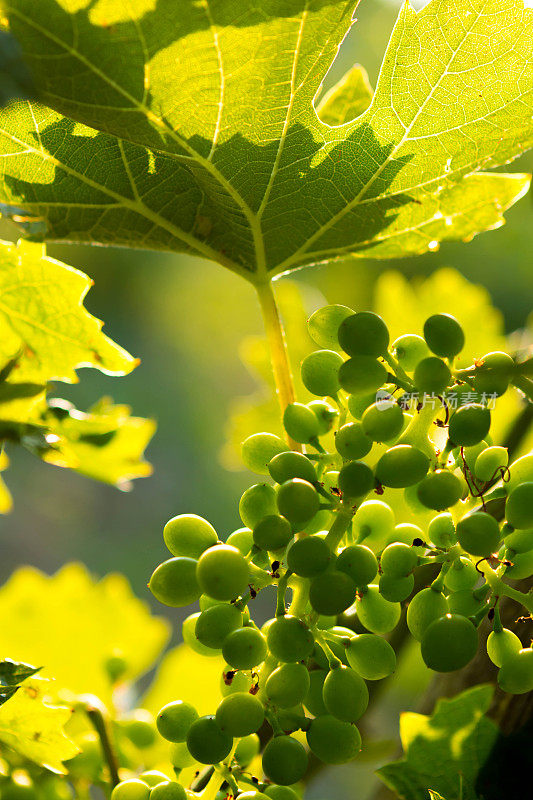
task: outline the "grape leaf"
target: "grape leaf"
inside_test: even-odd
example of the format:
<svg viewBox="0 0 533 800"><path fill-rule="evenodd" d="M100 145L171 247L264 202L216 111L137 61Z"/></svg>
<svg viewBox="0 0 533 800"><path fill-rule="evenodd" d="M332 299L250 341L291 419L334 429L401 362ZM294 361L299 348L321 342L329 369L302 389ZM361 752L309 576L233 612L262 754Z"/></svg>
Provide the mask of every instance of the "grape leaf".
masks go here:
<svg viewBox="0 0 533 800"><path fill-rule="evenodd" d="M453 698L439 700L431 717L413 713L403 713L400 722L400 733L405 756L403 760L391 763L377 770L377 775L403 800L427 800L429 788L447 797L460 797L464 800L477 800L475 785L477 775L487 758L498 736L498 727L485 716L492 700L493 686L481 685L465 691Z"/></svg>
<svg viewBox="0 0 533 800"><path fill-rule="evenodd" d="M533 13L521 0L432 0L418 13L405 2L393 32L370 107L355 120L333 127L320 120L313 106L322 81L351 22L357 0L211 0L199 3L195 0L142 0L133 5L111 0L5 0L5 15L31 69L44 106L19 101L0 114L0 151L4 184L0 196L9 217L18 206L47 224L47 240L86 241L189 252L213 259L256 283L294 268L355 253L382 259L434 250L443 239L465 239L503 223L503 212L527 191L529 176L479 173L513 159L533 143L531 110Z"/></svg>
<svg viewBox="0 0 533 800"><path fill-rule="evenodd" d="M31 99L35 97L35 89L32 77L22 57L20 46L13 36L6 31L0 30L0 107L17 98L24 98Z"/></svg>
<svg viewBox="0 0 533 800"><path fill-rule="evenodd" d="M361 65L355 65L342 79L325 94L315 109L319 117L323 122L331 126L341 125L354 119L365 111L371 104L373 94L366 71Z"/></svg>
<svg viewBox="0 0 533 800"><path fill-rule="evenodd" d="M4 659L0 664L0 707L17 692L22 682L27 678L36 674L40 669L24 663L14 661L10 659Z"/></svg>

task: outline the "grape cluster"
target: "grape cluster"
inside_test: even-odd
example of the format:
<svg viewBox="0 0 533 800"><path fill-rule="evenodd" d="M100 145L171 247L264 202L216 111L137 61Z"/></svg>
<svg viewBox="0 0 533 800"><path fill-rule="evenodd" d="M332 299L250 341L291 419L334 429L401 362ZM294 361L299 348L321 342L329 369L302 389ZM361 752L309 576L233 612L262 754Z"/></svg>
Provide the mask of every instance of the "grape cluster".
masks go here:
<svg viewBox="0 0 533 800"><path fill-rule="evenodd" d="M427 319L422 336L406 334L390 344L387 326L378 315L329 305L313 314L308 323L310 335L320 347L301 363L302 382L317 400L287 405L282 419L287 436L300 447L291 450L283 440L271 433L257 433L243 443L243 463L262 478L243 493L238 508L243 525L222 542L209 522L194 515L177 515L166 524L163 537L172 557L154 570L149 586L156 598L168 606L181 607L199 601L199 609L183 622L183 639L193 650L206 656L222 656L226 663L221 678L222 701L213 715L199 716L193 705L177 700L162 708L156 720L160 734L172 744L171 757L177 771L192 764L211 765L222 796L251 800L295 800L292 786L305 777L310 752L327 765L354 760L362 746L357 724L370 702L367 682L386 679L395 671L396 655L386 636L396 628L407 604L406 624L428 668L443 673L463 668L478 652L478 627L486 616L494 620L486 651L499 670L498 681L503 690L517 694L533 689L533 651L502 626L497 603L506 594L533 612L533 597L519 591L511 582L533 574L533 453L508 465L508 451L490 440L491 401L505 393L512 381L515 361L505 353L490 353L465 370L453 366L465 342L462 328L454 317L440 313ZM113 800L182 800L195 794L174 781L151 788L140 779L123 782L114 791ZM277 587L275 615L259 629L250 615L256 595L271 584ZM432 520L423 527L397 520L393 508L401 494L413 514L432 511ZM430 580L416 580L422 565ZM252 774L260 757L260 775Z"/></svg>

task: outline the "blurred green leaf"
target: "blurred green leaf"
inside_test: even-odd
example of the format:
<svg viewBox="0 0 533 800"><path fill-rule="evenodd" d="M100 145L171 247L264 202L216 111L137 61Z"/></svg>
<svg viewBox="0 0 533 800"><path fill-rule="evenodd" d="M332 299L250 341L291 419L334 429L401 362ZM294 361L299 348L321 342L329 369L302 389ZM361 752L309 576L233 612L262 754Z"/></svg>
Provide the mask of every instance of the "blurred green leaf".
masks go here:
<svg viewBox="0 0 533 800"><path fill-rule="evenodd" d="M183 251L213 259L253 282L264 281L266 276L353 253L384 259L435 250L443 239L466 239L503 223L502 213L528 190L528 176L478 173L509 161L531 146L533 133L530 108L532 11L519 0L433 0L418 12L404 3L381 68L380 79L370 107L355 121L333 128L319 119L312 103L351 23L357 0L271 0L201 4L193 0L141 1L127 8L117 0L89 4L71 0L10 0L5 3L7 21L36 77L40 98L51 107L18 102L2 113L0 143L4 183L0 196L11 219L21 216L12 207L21 207L47 223L45 238Z"/></svg>
<svg viewBox="0 0 533 800"><path fill-rule="evenodd" d="M347 123L363 113L371 104L373 94L366 71L361 65L355 64L346 74L343 78L326 93L317 106L317 113L322 121L331 126L337 126Z"/></svg>

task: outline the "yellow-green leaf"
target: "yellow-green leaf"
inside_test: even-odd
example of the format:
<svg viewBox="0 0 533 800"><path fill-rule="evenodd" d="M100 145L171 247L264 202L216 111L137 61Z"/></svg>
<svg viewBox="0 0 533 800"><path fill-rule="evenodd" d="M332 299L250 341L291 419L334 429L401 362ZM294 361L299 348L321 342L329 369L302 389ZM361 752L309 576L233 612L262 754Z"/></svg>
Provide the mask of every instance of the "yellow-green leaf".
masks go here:
<svg viewBox="0 0 533 800"><path fill-rule="evenodd" d="M324 95L316 109L321 120L332 127L344 124L352 120L364 112L371 105L373 93L366 70L361 65L356 64L347 72L345 76Z"/></svg>

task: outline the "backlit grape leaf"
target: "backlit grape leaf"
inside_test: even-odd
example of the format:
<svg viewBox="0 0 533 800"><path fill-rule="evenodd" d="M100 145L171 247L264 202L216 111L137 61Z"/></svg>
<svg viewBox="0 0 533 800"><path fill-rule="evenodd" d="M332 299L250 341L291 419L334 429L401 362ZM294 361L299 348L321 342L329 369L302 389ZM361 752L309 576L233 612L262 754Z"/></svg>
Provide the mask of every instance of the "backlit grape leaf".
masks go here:
<svg viewBox="0 0 533 800"><path fill-rule="evenodd" d="M104 666L110 655L121 654L127 665L125 680L134 680L151 668L163 649L169 634L169 625L163 618L152 616L145 604L134 596L125 576L111 574L99 580L94 579L82 565L69 564L51 577L31 568L18 569L0 590L0 617L2 621L2 648L12 659L43 665L42 676L54 677L57 690L67 689L77 694L92 693L109 705L112 701L112 688Z"/></svg>
<svg viewBox="0 0 533 800"><path fill-rule="evenodd" d="M326 93L317 106L317 113L321 120L331 126L338 126L350 121L363 113L371 103L373 94L366 71L361 65L355 65L341 80Z"/></svg>
<svg viewBox="0 0 533 800"><path fill-rule="evenodd" d="M19 44L9 32L0 30L0 106L4 106L10 101L16 98L35 98L35 89L32 77L23 59Z"/></svg>
<svg viewBox="0 0 533 800"><path fill-rule="evenodd" d="M4 0L6 19L37 82L44 106L20 102L0 114L0 148L3 182L0 200L9 207L21 207L47 224L47 240L85 241L189 252L213 259L256 283L287 270L353 253L383 259L434 250L443 239L469 239L478 232L503 224L503 212L528 190L528 176L477 172L509 161L532 145L533 11L520 0L432 0L417 13L407 1L400 11L370 107L355 120L334 128L321 121L312 105L339 45L350 28L357 0L157 0L140 0L134 4L104 0Z"/></svg>
<svg viewBox="0 0 533 800"><path fill-rule="evenodd" d="M39 672L40 667L36 667L20 662L16 662L11 659L7 658L0 662L0 707L15 694L23 681Z"/></svg>
<svg viewBox="0 0 533 800"><path fill-rule="evenodd" d="M402 713L400 721L400 732L405 758L376 770L378 775L402 800L427 800L429 788L445 797L477 800L475 784L478 773L485 762L498 736L498 727L485 716L493 695L493 686L481 685L468 690L449 700L443 699L437 702L434 713L430 716L412 713Z"/></svg>
<svg viewBox="0 0 533 800"><path fill-rule="evenodd" d="M78 748L65 734L63 727L71 717L71 709L50 704L49 692L50 686L49 681L34 677L25 681L10 701L0 708L0 742L15 750L20 755L56 773L66 774L66 770L62 762L71 758L78 752Z"/></svg>

